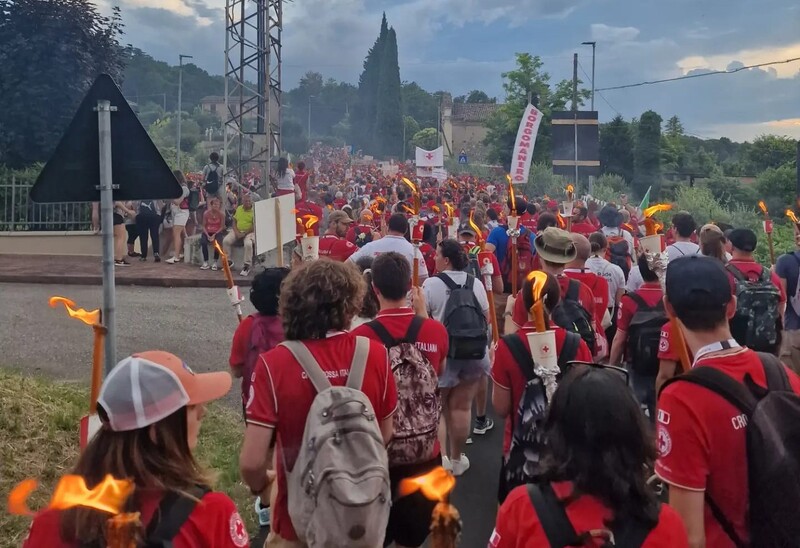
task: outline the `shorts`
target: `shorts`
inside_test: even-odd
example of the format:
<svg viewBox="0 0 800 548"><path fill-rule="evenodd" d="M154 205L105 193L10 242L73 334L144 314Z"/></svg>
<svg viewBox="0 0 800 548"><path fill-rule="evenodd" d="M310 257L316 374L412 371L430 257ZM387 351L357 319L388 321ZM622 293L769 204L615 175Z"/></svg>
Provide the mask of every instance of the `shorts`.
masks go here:
<svg viewBox="0 0 800 548"><path fill-rule="evenodd" d="M393 503L391 509L384 542L384 546L388 546L393 542L406 547L416 547L421 546L429 535L432 512L437 502L428 499L419 491L401 498L397 498L397 493L401 480L425 474L442 464L441 454L431 460L418 464L397 466L390 468L390 479L393 496Z"/></svg>
<svg viewBox="0 0 800 548"><path fill-rule="evenodd" d="M113 212L113 224L114 226L121 225L125 223L125 220L123 216L115 212L114 214Z"/></svg>
<svg viewBox="0 0 800 548"><path fill-rule="evenodd" d="M497 496L498 504L502 505L511 490L508 486L506 479L506 474L505 470L506 464L506 457L503 455L501 455L501 463L499 475L498 486L498 491Z"/></svg>
<svg viewBox="0 0 800 548"><path fill-rule="evenodd" d="M462 383L480 380L481 377L489 375L491 370L488 354L483 359L477 360L459 360L448 358L444 370L439 377L439 388L452 388L457 386Z"/></svg>
<svg viewBox="0 0 800 548"><path fill-rule="evenodd" d="M182 209L174 205L171 210L173 219L173 226L186 226L189 218L189 209Z"/></svg>

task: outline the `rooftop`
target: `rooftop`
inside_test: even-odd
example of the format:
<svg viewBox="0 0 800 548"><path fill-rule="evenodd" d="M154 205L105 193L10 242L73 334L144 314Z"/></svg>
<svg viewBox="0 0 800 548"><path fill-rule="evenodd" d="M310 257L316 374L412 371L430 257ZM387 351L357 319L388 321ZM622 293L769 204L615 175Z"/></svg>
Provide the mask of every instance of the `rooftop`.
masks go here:
<svg viewBox="0 0 800 548"><path fill-rule="evenodd" d="M466 122L484 122L503 105L492 103L453 103L452 118L455 120L460 120Z"/></svg>

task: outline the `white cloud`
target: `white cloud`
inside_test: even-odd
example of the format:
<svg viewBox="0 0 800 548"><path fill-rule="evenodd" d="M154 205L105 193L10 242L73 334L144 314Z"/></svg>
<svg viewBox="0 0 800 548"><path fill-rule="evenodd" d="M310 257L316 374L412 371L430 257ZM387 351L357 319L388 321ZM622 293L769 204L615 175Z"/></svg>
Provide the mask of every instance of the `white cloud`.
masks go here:
<svg viewBox="0 0 800 548"><path fill-rule="evenodd" d="M726 70L732 62L737 61L747 66L769 62L783 60L800 57L800 42L794 44L779 46L771 46L760 48L735 51L711 55L690 55L678 60L677 64L684 73L699 69L720 70ZM797 75L800 70L800 60L791 63L771 65L777 77L782 78L791 78Z"/></svg>
<svg viewBox="0 0 800 548"><path fill-rule="evenodd" d="M640 33L639 29L635 27L615 27L599 23L591 24L591 35L593 40L597 41L617 43L618 42L629 42L636 39Z"/></svg>
<svg viewBox="0 0 800 548"><path fill-rule="evenodd" d="M708 126L705 130L708 134L707 137L720 137L724 136L736 141L751 141L759 135L768 134L784 135L800 139L800 118L791 118L793 119L776 120L764 122L748 124L720 124Z"/></svg>

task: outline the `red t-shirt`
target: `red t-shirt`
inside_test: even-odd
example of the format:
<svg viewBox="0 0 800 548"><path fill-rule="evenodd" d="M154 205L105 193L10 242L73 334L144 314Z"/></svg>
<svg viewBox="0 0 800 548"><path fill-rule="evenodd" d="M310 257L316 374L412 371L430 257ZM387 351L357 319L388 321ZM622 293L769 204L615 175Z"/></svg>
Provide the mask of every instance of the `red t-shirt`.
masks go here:
<svg viewBox="0 0 800 548"><path fill-rule="evenodd" d="M295 212L296 219L302 219L303 216L308 215L313 215L318 218L318 222L312 225L313 235L319 236L320 232L320 226L323 216L323 209L319 206L311 202L303 201L299 201L295 203L296 214ZM301 222L296 222L296 233L298 238L303 236L306 234L306 230L304 226Z"/></svg>
<svg viewBox="0 0 800 548"><path fill-rule="evenodd" d="M246 527L240 516L234 503L227 495L217 492L212 492L205 495L196 506L172 541L174 548L195 548L205 546L211 546L225 548L240 548L250 546L250 541ZM74 548L75 543L66 543L60 537L61 510L45 510L37 515L33 521L28 536L23 545L26 548L48 547L53 548ZM163 496L163 492L137 488L137 495L140 499L141 520L146 527L156 510Z"/></svg>
<svg viewBox="0 0 800 548"><path fill-rule="evenodd" d="M344 238L340 238L331 234L327 234L320 237L319 244L319 254L321 258L328 258L336 261L343 262L349 258L359 248Z"/></svg>
<svg viewBox="0 0 800 548"><path fill-rule="evenodd" d="M664 324L661 331L658 356L659 360L668 360L678 362L680 358L678 350L676 346L672 344L672 323L669 321ZM689 356L691 360L691 351L689 351Z"/></svg>
<svg viewBox="0 0 800 548"><path fill-rule="evenodd" d="M524 214L519 217L519 225L526 228L535 234L537 228L538 220L538 216L533 216L527 213Z"/></svg>
<svg viewBox="0 0 800 548"><path fill-rule="evenodd" d="M420 252L422 253L428 273L429 277L434 275L436 270L435 261L435 248L426 242L420 243Z"/></svg>
<svg viewBox="0 0 800 548"><path fill-rule="evenodd" d="M230 367L239 366L243 366L245 362L250 349L251 341L251 332L254 319L254 315L249 315L241 321L234 332L229 359L229 363Z"/></svg>
<svg viewBox="0 0 800 548"><path fill-rule="evenodd" d="M503 452L506 456L510 448L513 430L518 418L517 413L518 404L522 396L526 382L525 377L502 337L497 344L492 365L491 376L497 388L509 391L512 404L512 411L511 420L506 420L503 445ZM581 339L574 360L592 362L592 354L585 342ZM530 346L526 334L535 332L535 326L528 321L518 332L526 350L530 353ZM562 351L567 332L561 327L553 326L555 333L557 355Z"/></svg>
<svg viewBox="0 0 800 548"><path fill-rule="evenodd" d="M654 471L668 483L687 490L703 491L715 501L741 538L746 541L749 537L746 516L748 496L748 476L746 452L746 420L739 410L721 397L700 386L687 382L675 382L664 389L659 398L657 420L657 443L659 454ZM755 351L743 348L729 355L701 357L694 367L714 367L741 382L748 373L758 385L767 386L762 365ZM704 513L706 546L725 548L734 546L706 504ZM800 379L787 368L790 383L795 393L800 393Z"/></svg>
<svg viewBox="0 0 800 548"><path fill-rule="evenodd" d="M528 494L526 485L513 489L498 511L496 525L488 544L488 548L538 548L550 545ZM688 548L687 534L678 513L666 504L662 504L658 523L645 539L642 548ZM599 499L584 494L566 506L566 514L578 534L588 531L607 529L606 522L613 517L610 511ZM562 500L568 497L572 491L571 483L567 482L552 483L556 495ZM586 546L599 547L604 543L599 539Z"/></svg>
<svg viewBox="0 0 800 548"><path fill-rule="evenodd" d="M345 239L353 244L356 244L358 238L363 238L366 244L367 240L371 241L372 233L376 231L375 226L364 224L353 224L348 230Z"/></svg>
<svg viewBox="0 0 800 548"><path fill-rule="evenodd" d="M300 200L306 200L308 195L307 194L307 185L310 173L307 171L296 171L293 181L294 184L299 187L301 194Z"/></svg>
<svg viewBox="0 0 800 548"><path fill-rule="evenodd" d="M594 318L600 318L601 323L604 315L608 308L609 293L607 280L603 277L596 274L586 269L565 269L564 274L569 278L577 280L583 283L591 290L594 300Z"/></svg>
<svg viewBox="0 0 800 548"><path fill-rule="evenodd" d="M765 267L752 260L743 260L731 259L728 264L732 265L749 279L754 281L758 279ZM781 286L780 279L776 273L772 271L771 276L772 283L780 290L780 303L786 303L786 295ZM732 294L735 294L735 279L733 274L726 270L730 281Z"/></svg>
<svg viewBox="0 0 800 548"><path fill-rule="evenodd" d="M598 228L589 222L587 221L583 221L571 224L571 232L581 234L587 237L591 234L598 231Z"/></svg>
<svg viewBox="0 0 800 548"><path fill-rule="evenodd" d="M630 296L626 294L621 299L618 313L617 330L627 331L630 325L631 320L638 309L638 305ZM663 292L658 282L646 282L635 292L643 299L648 306L654 306L663 299Z"/></svg>
<svg viewBox="0 0 800 548"><path fill-rule="evenodd" d="M283 463L291 469L294 465L305 427L305 422L316 392L305 372L287 348L280 346L262 355L254 370L253 389L246 408L246 423L275 429L277 436L277 463ZM397 392L394 378L389 365L387 352L382 344L371 341L362 389L372 404L379 422L390 418L397 409ZM328 377L333 386L345 386L355 348L355 337L348 333L332 333L326 339L303 341ZM287 481L284 466L279 464L277 468L278 496L272 514L272 530L288 541L297 539L288 511Z"/></svg>

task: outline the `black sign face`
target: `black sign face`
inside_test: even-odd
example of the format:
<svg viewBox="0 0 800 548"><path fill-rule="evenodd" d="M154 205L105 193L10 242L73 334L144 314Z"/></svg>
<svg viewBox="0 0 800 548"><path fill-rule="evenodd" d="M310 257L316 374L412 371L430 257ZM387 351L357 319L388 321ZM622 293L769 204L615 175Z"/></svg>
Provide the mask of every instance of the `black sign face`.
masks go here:
<svg viewBox="0 0 800 548"><path fill-rule="evenodd" d="M97 104L99 100L108 100L115 109L111 114L112 179L114 184L113 199L119 201L146 199L165 199L176 198L181 195L181 188L172 172L111 77L104 74L98 77L83 100L51 158L44 167L30 193L31 199L36 202L95 202L100 200L99 140Z"/></svg>

